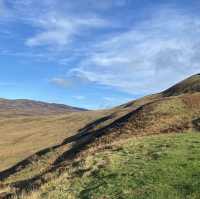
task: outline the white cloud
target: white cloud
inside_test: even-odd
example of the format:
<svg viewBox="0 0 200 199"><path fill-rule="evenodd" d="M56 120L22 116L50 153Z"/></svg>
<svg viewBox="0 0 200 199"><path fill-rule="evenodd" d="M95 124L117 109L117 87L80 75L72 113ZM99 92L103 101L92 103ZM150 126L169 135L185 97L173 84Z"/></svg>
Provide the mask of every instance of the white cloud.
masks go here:
<svg viewBox="0 0 200 199"><path fill-rule="evenodd" d="M67 80L63 78L53 78L50 82L55 84L56 85L66 88L70 86L71 83Z"/></svg>
<svg viewBox="0 0 200 199"><path fill-rule="evenodd" d="M42 16L38 19L33 21L33 25L39 28L39 33L32 37L27 40L26 43L29 46L41 46L46 45L61 46L65 46L72 41L74 37L78 35L82 35L83 34L82 29L85 28L97 28L101 27L108 26L108 22L102 19L95 16L85 17L82 18L69 16L62 16L58 14L60 13L49 13L46 15Z"/></svg>
<svg viewBox="0 0 200 199"><path fill-rule="evenodd" d="M55 60L60 64L66 66L66 71L73 67L65 78L54 78L51 82L64 87L75 84L76 85L92 83L99 84L110 87L133 94L144 94L161 90L169 86L179 80L187 76L200 71L199 65L200 59L200 17L174 8L163 9L156 6L157 10L151 10L152 16L149 18L145 12L145 18L135 20L132 25L128 23L134 13L128 11L127 16L128 20L121 18L117 15L110 17L113 7L120 9L132 0L103 0L99 1L91 0L67 1L43 0L18 0L11 2L12 14L12 19L24 27L23 31L13 32L17 42L23 42L25 37L25 51L21 47L22 52L12 52L12 49L0 49L0 54L16 56L42 60L46 61ZM5 5L4 0L0 0L0 16L8 11ZM119 30L112 27L116 27L116 20ZM48 46L44 50L43 46ZM138 14L136 10L136 18ZM102 31L97 32L97 29ZM36 49L33 47L40 47Z"/></svg>
<svg viewBox="0 0 200 199"><path fill-rule="evenodd" d="M189 75L196 73L200 71L199 61L200 43L199 32L200 34L200 18L180 11L175 11L172 9L162 9L156 12L152 17L134 26L127 32L119 34L95 45L90 56L88 56L86 60L82 60L79 66L72 70L73 71L81 76L85 77L92 82L113 87L122 91L134 94L146 94L152 92L156 92L164 89Z"/></svg>
<svg viewBox="0 0 200 199"><path fill-rule="evenodd" d="M72 42L76 38L88 33L87 31L90 30L111 26L109 22L102 17L98 16L96 12L93 12L92 8L83 9L87 3L81 0L76 2L74 1L67 1L63 0L59 1L51 0L22 0L12 1L11 0L9 10L5 3L5 0L0 0L0 16L4 18L8 19L8 15L10 21L19 23L24 26L25 25L32 30L32 35L26 36L25 40L25 44L30 47L41 46L47 46L51 45L55 49L54 47L66 47L66 45ZM89 4L96 2L96 1L87 0ZM6 25L8 21L4 21ZM2 20L0 17L0 21Z"/></svg>
<svg viewBox="0 0 200 199"><path fill-rule="evenodd" d="M87 98L85 96L79 95L77 96L73 96L74 99L79 100L85 100Z"/></svg>
<svg viewBox="0 0 200 199"><path fill-rule="evenodd" d="M80 87L80 85L88 85L89 81L86 77L81 76L77 73L78 74L74 73L73 74L69 74L65 76L61 77L56 77L51 79L50 82L61 87L68 88L76 87Z"/></svg>

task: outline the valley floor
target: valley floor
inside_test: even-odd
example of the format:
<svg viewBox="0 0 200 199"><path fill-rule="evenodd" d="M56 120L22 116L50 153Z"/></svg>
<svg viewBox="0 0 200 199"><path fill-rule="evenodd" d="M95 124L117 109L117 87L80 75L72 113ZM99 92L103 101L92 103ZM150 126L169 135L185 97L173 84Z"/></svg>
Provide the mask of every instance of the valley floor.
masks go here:
<svg viewBox="0 0 200 199"><path fill-rule="evenodd" d="M200 133L191 133L170 134L150 136L145 137L128 139L124 141L117 142L97 152L90 155L83 159L80 158L74 162L71 168L57 179L51 181L42 187L40 191L33 193L30 197L26 196L24 198L35 199L109 199L182 199L200 199Z"/></svg>

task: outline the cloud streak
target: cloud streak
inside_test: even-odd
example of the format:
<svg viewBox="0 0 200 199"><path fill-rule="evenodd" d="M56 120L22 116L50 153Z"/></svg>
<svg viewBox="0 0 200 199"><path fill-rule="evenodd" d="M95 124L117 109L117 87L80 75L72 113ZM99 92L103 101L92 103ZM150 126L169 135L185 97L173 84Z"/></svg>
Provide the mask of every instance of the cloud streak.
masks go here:
<svg viewBox="0 0 200 199"><path fill-rule="evenodd" d="M157 92L164 89L185 77L200 71L199 64L200 41L199 37L200 29L200 18L184 12L170 8L158 10L149 19L137 24L128 31L109 38L105 41L97 43L93 49L93 53L80 63L73 71L85 77L91 81L103 85L110 86L122 91L134 94L146 94L152 92Z"/></svg>
<svg viewBox="0 0 200 199"><path fill-rule="evenodd" d="M45 16L41 16L41 18L34 22L34 25L40 29L39 33L38 33L34 36L26 41L27 46L40 46L47 45L60 46L64 46L68 44L69 43L71 43L74 37L79 36L83 34L83 29L96 28L103 27L109 25L107 24L109 23L102 19L95 16L91 16L87 18L82 18L67 16L60 16L56 13L47 13L49 14Z"/></svg>

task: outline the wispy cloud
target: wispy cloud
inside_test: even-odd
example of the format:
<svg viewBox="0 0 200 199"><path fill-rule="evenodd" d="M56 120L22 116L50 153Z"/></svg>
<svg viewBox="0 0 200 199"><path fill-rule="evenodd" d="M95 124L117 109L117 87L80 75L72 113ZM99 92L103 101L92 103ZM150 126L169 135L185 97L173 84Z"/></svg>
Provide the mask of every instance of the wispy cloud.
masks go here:
<svg viewBox="0 0 200 199"><path fill-rule="evenodd" d="M72 42L74 38L79 38L91 31L99 28L110 27L113 25L102 16L98 16L93 7L94 1L88 0L88 2L80 0L76 4L76 1L69 2L61 0L62 1L44 0L43 1L37 0L26 0L12 1L7 8L4 0L0 0L0 15L4 20L9 19L5 16L9 16L10 21L25 25L33 30L31 35L25 37L25 44L29 47L51 46L55 50L56 47L64 47ZM91 5L91 8L83 9L84 5ZM100 3L95 3L95 5L105 4L104 0Z"/></svg>
<svg viewBox="0 0 200 199"><path fill-rule="evenodd" d="M79 87L80 85L84 86L82 85L89 85L87 84L91 82L85 77L73 72L73 73L74 74L70 73L65 76L59 77L55 77L50 80L50 82L58 86L60 86L66 88Z"/></svg>
<svg viewBox="0 0 200 199"><path fill-rule="evenodd" d="M86 98L87 97L80 95L76 95L78 96L73 96L74 99L79 100L85 100Z"/></svg>
<svg viewBox="0 0 200 199"><path fill-rule="evenodd" d="M38 33L34 36L26 41L27 46L39 46L48 45L65 46L72 41L74 37L79 36L83 34L83 33L82 29L103 27L108 25L108 22L102 19L95 16L91 16L87 18L79 18L68 16L60 16L56 13L48 13L48 15L42 16L41 17L41 18L34 22L34 25L39 28L39 33Z"/></svg>
<svg viewBox="0 0 200 199"><path fill-rule="evenodd" d="M93 53L80 63L73 71L87 78L92 82L113 87L123 91L135 94L139 93L144 94L152 92L156 92L166 88L177 81L187 76L200 71L199 64L199 58L200 46L199 48L200 41L199 37L200 29L200 18L184 12L170 8L166 9L156 10L154 15L140 23L137 24L128 31L117 35L97 44L93 49Z"/></svg>
<svg viewBox="0 0 200 199"><path fill-rule="evenodd" d="M136 96L159 91L164 89L189 75L200 72L199 64L200 60L200 40L199 36L200 30L200 14L190 12L183 7L182 9L161 3L155 3L153 8L139 3L148 1L116 0L103 0L99 1L91 0L79 0L75 1L55 0L17 0L13 1L0 0L0 24L3 20L3 27L0 31L1 39L0 55L6 57L12 56L13 59L33 62L38 61L45 61L50 65L55 65L55 73L50 70L53 78L48 82L64 88L71 88L75 91L79 87L85 87L94 89L103 88L101 92L106 92L107 88L111 88L115 91L125 96L130 94ZM102 103L113 103L115 97L105 94L105 98ZM12 39L8 38L12 35Z"/></svg>
<svg viewBox="0 0 200 199"><path fill-rule="evenodd" d="M60 78L54 78L50 80L50 82L56 85L66 88L70 86L71 85L70 81L66 80L68 79Z"/></svg>

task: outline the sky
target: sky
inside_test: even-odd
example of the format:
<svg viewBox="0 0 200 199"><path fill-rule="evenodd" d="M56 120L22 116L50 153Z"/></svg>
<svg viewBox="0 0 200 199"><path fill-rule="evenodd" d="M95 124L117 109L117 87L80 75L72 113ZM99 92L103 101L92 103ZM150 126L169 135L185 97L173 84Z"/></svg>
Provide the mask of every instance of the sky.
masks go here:
<svg viewBox="0 0 200 199"><path fill-rule="evenodd" d="M61 103L91 109L109 108L146 95L164 90L175 83L189 76L200 72L200 4L199 0L72 0L0 0L0 97L12 99L31 99L43 101Z"/></svg>

